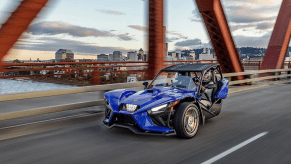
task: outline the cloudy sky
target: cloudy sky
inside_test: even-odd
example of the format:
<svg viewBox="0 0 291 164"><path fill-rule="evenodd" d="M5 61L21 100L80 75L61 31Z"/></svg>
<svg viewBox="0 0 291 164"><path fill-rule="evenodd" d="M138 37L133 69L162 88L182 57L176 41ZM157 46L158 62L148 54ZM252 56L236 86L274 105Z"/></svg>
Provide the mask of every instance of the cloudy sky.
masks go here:
<svg viewBox="0 0 291 164"><path fill-rule="evenodd" d="M97 54L103 53L108 54L119 49L124 54L131 50L147 49L146 39L147 37L147 0L51 0L51 1L14 46L7 58L12 59L16 58L23 59L35 58L46 59L54 58L54 54L59 48L70 49L77 55L77 58L90 58L95 59ZM267 47L270 37L282 0L221 0L237 47L249 46L258 47ZM196 6L193 0L165 0L165 19L164 24L167 29L166 37L169 44L169 50L199 48L201 43L201 47L211 47L208 36ZM1 0L0 9L0 24L5 22L9 15L19 4L20 0Z"/></svg>

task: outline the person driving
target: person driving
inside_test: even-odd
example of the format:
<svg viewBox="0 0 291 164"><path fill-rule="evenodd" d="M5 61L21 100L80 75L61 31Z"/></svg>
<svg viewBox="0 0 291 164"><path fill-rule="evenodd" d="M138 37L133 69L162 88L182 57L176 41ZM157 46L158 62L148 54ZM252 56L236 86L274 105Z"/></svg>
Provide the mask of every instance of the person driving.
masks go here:
<svg viewBox="0 0 291 164"><path fill-rule="evenodd" d="M212 82L211 81L211 71L209 71L205 73L202 79L201 90L202 95L201 98L202 98L201 103L202 103L207 107L211 106L211 104L209 94L211 95L212 94L207 92L209 91L206 89L205 88L205 84ZM199 86L200 84L200 78L198 77L194 77L193 80L195 84L195 85Z"/></svg>

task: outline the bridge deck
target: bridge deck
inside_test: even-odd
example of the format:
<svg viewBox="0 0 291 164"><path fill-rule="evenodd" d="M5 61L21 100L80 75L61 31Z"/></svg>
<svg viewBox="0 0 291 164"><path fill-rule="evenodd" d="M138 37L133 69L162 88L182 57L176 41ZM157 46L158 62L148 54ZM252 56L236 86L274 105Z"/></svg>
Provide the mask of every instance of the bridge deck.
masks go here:
<svg viewBox="0 0 291 164"><path fill-rule="evenodd" d="M205 125L200 127L198 134L193 139L185 140L174 137L167 137L135 135L130 131L125 129L115 128L110 130L101 125L103 114L98 114L88 122L77 122L67 121L67 126L44 132L19 137L1 141L0 150L0 163L39 163L39 161L45 161L49 163L82 163L86 160L86 163L202 163L242 143L263 132L268 132L266 135L227 155L218 160L217 163L290 163L291 159L290 154L291 136L290 125L290 119L291 115L289 97L291 90L290 84L280 84L262 88L259 90L230 95L224 102L221 114L216 118L207 121ZM42 129L47 128L43 125Z"/></svg>

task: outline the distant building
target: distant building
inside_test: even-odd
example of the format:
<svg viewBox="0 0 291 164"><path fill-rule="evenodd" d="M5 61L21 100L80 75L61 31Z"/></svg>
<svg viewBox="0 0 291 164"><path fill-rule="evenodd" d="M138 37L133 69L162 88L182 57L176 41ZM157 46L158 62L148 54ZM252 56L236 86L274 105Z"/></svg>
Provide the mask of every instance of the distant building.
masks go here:
<svg viewBox="0 0 291 164"><path fill-rule="evenodd" d="M194 58L191 56L186 56L185 59L188 60L195 60L195 56Z"/></svg>
<svg viewBox="0 0 291 164"><path fill-rule="evenodd" d="M195 51L190 51L190 57L191 55L194 59L192 60L195 60L196 55L195 57Z"/></svg>
<svg viewBox="0 0 291 164"><path fill-rule="evenodd" d="M210 53L209 49L207 48L203 48L203 54L207 54L209 52Z"/></svg>
<svg viewBox="0 0 291 164"><path fill-rule="evenodd" d="M249 60L263 60L264 56L251 56L250 55Z"/></svg>
<svg viewBox="0 0 291 164"><path fill-rule="evenodd" d="M177 57L177 53L176 52L172 52L171 55L173 57Z"/></svg>
<svg viewBox="0 0 291 164"><path fill-rule="evenodd" d="M177 58L175 57L170 56L166 56L165 59L166 61L170 61L177 60Z"/></svg>
<svg viewBox="0 0 291 164"><path fill-rule="evenodd" d="M109 61L113 61L113 54L109 54Z"/></svg>
<svg viewBox="0 0 291 164"><path fill-rule="evenodd" d="M138 56L138 60L146 61L144 58L144 52L142 48L140 48Z"/></svg>
<svg viewBox="0 0 291 164"><path fill-rule="evenodd" d="M55 54L55 58L56 62L60 62L60 59L64 59L68 58L72 60L74 60L74 54L71 50L67 49L59 49Z"/></svg>
<svg viewBox="0 0 291 164"><path fill-rule="evenodd" d="M180 49L178 49L175 51L177 59L181 59L182 58L182 54Z"/></svg>
<svg viewBox="0 0 291 164"><path fill-rule="evenodd" d="M94 59L80 59L79 62L94 62Z"/></svg>
<svg viewBox="0 0 291 164"><path fill-rule="evenodd" d="M138 60L138 56L136 51L131 51L127 53L127 56L128 60L133 61L137 61Z"/></svg>
<svg viewBox="0 0 291 164"><path fill-rule="evenodd" d="M99 54L101 55L97 55L97 61L108 61L108 55L104 54Z"/></svg>
<svg viewBox="0 0 291 164"><path fill-rule="evenodd" d="M66 59L60 59L59 63L60 62L74 62L76 61L69 58L64 58Z"/></svg>
<svg viewBox="0 0 291 164"><path fill-rule="evenodd" d="M139 54L138 55L137 60L139 61L143 61L143 55Z"/></svg>
<svg viewBox="0 0 291 164"><path fill-rule="evenodd" d="M183 60L186 60L186 58L179 58L181 59L176 59L181 61Z"/></svg>
<svg viewBox="0 0 291 164"><path fill-rule="evenodd" d="M112 61L122 61L122 52L120 51L114 51L113 54Z"/></svg>
<svg viewBox="0 0 291 164"><path fill-rule="evenodd" d="M215 55L210 53L210 49L208 48L204 48L202 53L200 54L199 55L199 60L216 60L216 59Z"/></svg>

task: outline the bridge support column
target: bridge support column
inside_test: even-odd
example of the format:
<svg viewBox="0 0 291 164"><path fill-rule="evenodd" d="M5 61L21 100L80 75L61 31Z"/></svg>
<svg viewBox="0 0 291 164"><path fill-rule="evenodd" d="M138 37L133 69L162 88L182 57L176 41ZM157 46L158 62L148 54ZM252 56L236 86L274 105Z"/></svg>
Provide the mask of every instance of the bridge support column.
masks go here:
<svg viewBox="0 0 291 164"><path fill-rule="evenodd" d="M148 61L147 78L148 80L152 80L158 72L162 69L163 69L164 63L164 41L163 36L164 38L163 15L163 6L164 8L163 0L149 0L149 24L148 53Z"/></svg>
<svg viewBox="0 0 291 164"><path fill-rule="evenodd" d="M232 38L222 6L220 0L196 0L197 6L201 14L208 32L210 38L218 61L221 67L223 73L238 72L244 72L244 69L240 61L240 59ZM239 81L240 80L244 79L244 76L238 76Z"/></svg>
<svg viewBox="0 0 291 164"><path fill-rule="evenodd" d="M263 70L268 69L282 69L284 62L287 50L289 45L291 33L291 10L290 8L291 0L283 0L276 22L267 50L265 54L264 60L263 60L261 69Z"/></svg>

